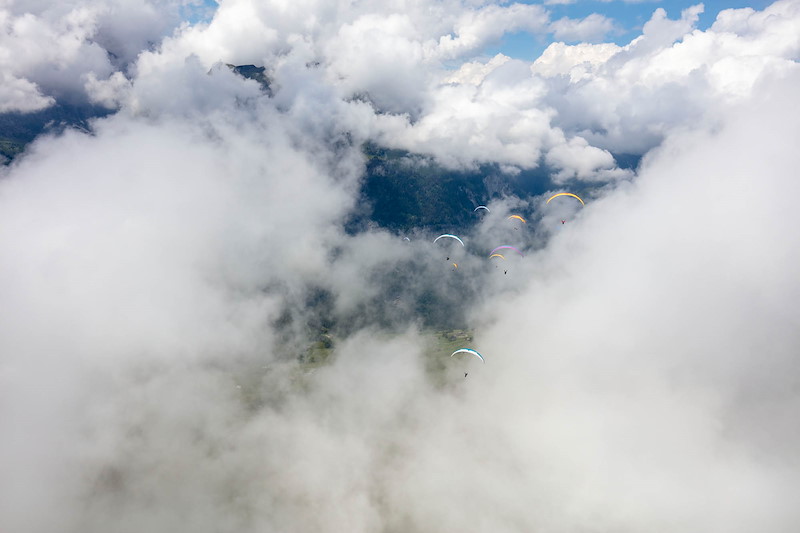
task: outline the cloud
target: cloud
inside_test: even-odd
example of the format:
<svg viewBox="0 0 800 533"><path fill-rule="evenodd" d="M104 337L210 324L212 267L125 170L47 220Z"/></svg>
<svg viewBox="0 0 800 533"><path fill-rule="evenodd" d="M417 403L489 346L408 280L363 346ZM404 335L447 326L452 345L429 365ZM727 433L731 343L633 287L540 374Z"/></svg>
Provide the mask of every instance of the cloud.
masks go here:
<svg viewBox="0 0 800 533"><path fill-rule="evenodd" d="M94 101L109 106L129 98L134 109L151 83L151 94L170 94L154 73L166 75L184 61L197 61L196 73L222 63L266 65L277 104L298 109L297 101L310 102L320 97L330 106L340 109L339 119L363 136L375 138L388 146L431 154L448 167L469 168L484 162L498 163L510 172L539 166L542 154L565 139L563 131L551 124L552 108L542 105L541 80L534 78L521 63L477 62L465 88L456 74L443 68L444 63L469 56L510 31L548 32L548 13L540 6L513 4L508 6L474 5L458 2L427 6L414 4L384 12L377 4L365 3L348 10L333 10L312 2L281 11L272 6L235 1L221 5L210 23L181 28L175 35L164 39L157 50L144 51L135 66L138 89L132 90L119 73L106 77L89 75L84 85ZM172 105L194 106L198 96L177 94ZM312 21L306 15L309 11L319 13Z"/></svg>
<svg viewBox="0 0 800 533"><path fill-rule="evenodd" d="M796 109L796 2L779 2L761 11L726 12L707 32L695 31L696 7L674 22L657 12L642 37L628 46L553 44L538 62L476 58L453 70L443 69L435 46L459 21L486 15L479 4L402 4L381 19L373 2L349 10L311 2L284 6L225 2L209 25L187 27L140 55L126 73L81 78L95 99L121 108L84 131L41 137L0 174L0 470L0 530L21 531L361 531L788 531L797 523L797 368L800 243L795 232L800 115ZM375 227L348 234L344 223L359 203L365 139L408 148L457 167L489 161L519 169L545 162L568 187L587 187L586 205L545 203L546 196L494 198L463 236L467 246L432 243L431 227L409 232L409 241ZM381 85L366 66L393 57L387 42L422 50L397 68L413 78L409 96ZM261 57L272 79L272 96L224 65ZM635 176L615 168L611 148L645 153ZM450 359L447 347L462 342L481 351L488 361ZM498 269L484 253L503 242L521 248ZM452 341L425 330L433 324L470 330ZM439 5L449 16L426 22L420 13ZM364 53L362 65L336 60L331 49L353 58ZM429 160L414 154L407 159L410 171ZM253 19L234 34L235 21Z"/></svg>
<svg viewBox="0 0 800 533"><path fill-rule="evenodd" d="M535 34L543 33L549 19L548 13L540 6L514 3L507 7L491 5L476 11L469 11L460 17L455 27L456 38L449 35L439 38L439 53L447 57L457 57L465 52L474 51L494 40L499 39L506 32L526 31Z"/></svg>
<svg viewBox="0 0 800 533"><path fill-rule="evenodd" d="M696 7L685 10L680 20L670 21L659 9L645 26L643 34L621 49L604 45L592 47L583 44L575 48L554 44L534 63L533 70L551 80L546 102L559 111L552 124L562 128L567 135L578 134L594 146L620 153L643 153L659 144L670 129L684 127L700 119L714 120L724 113L725 106L750 96L759 79L767 78L776 72L792 69L798 53L789 36L794 27L796 3L777 2L766 9L774 22L766 26L754 25L755 31L744 35L710 29L704 32L692 29L701 8ZM760 53L753 57L749 51L757 48ZM592 57L588 61L583 58L587 53Z"/></svg>
<svg viewBox="0 0 800 533"><path fill-rule="evenodd" d="M85 88L88 99L91 103L101 105L110 109L117 109L126 97L131 85L130 81L120 72L116 72L104 80L100 79L91 71L86 77Z"/></svg>
<svg viewBox="0 0 800 533"><path fill-rule="evenodd" d="M434 94L428 111L413 126L400 117L379 117L376 125L381 134L379 138L389 145L433 154L443 163L455 166L467 166L476 161L500 161L525 167L536 167L543 144L550 134L550 111L540 105L544 87L540 80L531 77L526 63L509 59L493 68L477 87L471 84L441 85Z"/></svg>
<svg viewBox="0 0 800 533"><path fill-rule="evenodd" d="M565 181L570 178L581 178L585 179L596 175L598 169L612 169L616 166L613 157L609 152L589 145L587 141L579 137L574 137L568 141L554 146L547 154L545 159L550 166L562 170L553 178L557 181ZM630 173L619 172L620 177Z"/></svg>
<svg viewBox="0 0 800 533"><path fill-rule="evenodd" d="M0 82L0 100L2 100L2 104L0 104L0 112L27 112L39 110L50 106L56 101L51 97L47 97L42 95L37 85L23 78L19 78L9 74L8 72L3 72Z"/></svg>
<svg viewBox="0 0 800 533"><path fill-rule="evenodd" d="M463 63L458 70L448 74L442 81L449 84L469 84L479 86L486 77L489 74L498 67L512 59L502 54L497 54L487 62L476 61Z"/></svg>
<svg viewBox="0 0 800 533"><path fill-rule="evenodd" d="M632 55L643 55L654 50L664 47L668 47L694 29L700 15L704 10L703 4L697 4L681 11L681 18L677 20L668 19L664 8L657 8L648 22L646 22L642 30L642 36L638 37L631 42L630 47Z"/></svg>
<svg viewBox="0 0 800 533"><path fill-rule="evenodd" d="M422 104L423 93L419 90L429 84L429 74L418 66L427 59L423 43L416 39L408 38L416 32L413 20L406 15L395 14L388 17L365 15L353 23L344 25L327 51L333 73L341 76L343 89L352 94L365 92L378 109L396 113L413 112Z"/></svg>
<svg viewBox="0 0 800 533"><path fill-rule="evenodd" d="M171 31L178 23L178 8L181 2L167 1L157 3L116 0L109 2L75 0L54 5L38 2L9 2L0 9L0 68L3 72L0 88L8 97L4 99L2 112L15 111L28 112L42 109L51 105L57 100L66 103L85 103L84 86L88 77L106 79L117 71L124 71L136 58L141 50L145 50Z"/></svg>
<svg viewBox="0 0 800 533"><path fill-rule="evenodd" d="M0 335L4 354L2 369L4 434L2 460L12 479L13 494L4 490L0 521L2 528L31 531L80 528L85 517L68 510L81 494L92 499L93 484L138 488L136 477L148 468L148 457L160 464L170 446L159 422L177 427L187 416L186 437L191 440L191 418L202 425L205 418L180 399L197 393L227 405L214 412L225 425L225 409L240 409L223 397L236 389L230 373L243 359L258 361L256 368L276 359L276 336L268 325L282 313L283 304L326 271L327 242L338 235L337 222L352 205L349 190L361 163L343 153L327 157L291 129L295 127L269 107L236 104L236 83L246 95L250 84L223 69L207 74L190 61L162 77L158 92L144 81L133 90L137 107L96 123L94 135L68 131L61 137L40 139L22 161L4 172L2 255L15 260L2 262L2 295L14 313L5 317ZM140 422L145 424L143 448L116 439ZM134 469L115 465L117 452L137 455ZM148 519L136 513L120 518L120 531ZM161 402L172 403L174 410L151 416L147 413ZM83 485L85 468L97 468L98 481ZM160 400L148 407L139 402L148 389ZM95 433L97 440L83 447L79 432ZM55 449L46 444L65 438L76 444ZM89 519L105 516L102 497ZM152 523L164 528L169 519L156 512ZM220 375L202 370L204 365L229 369ZM169 93L190 94L195 98L184 102ZM53 489L43 494L39 489L48 477ZM104 429L108 412L118 421ZM25 453L29 438L39 443ZM49 513L34 512L44 502ZM214 435L221 428L209 420Z"/></svg>
<svg viewBox="0 0 800 533"><path fill-rule="evenodd" d="M601 41L610 33L615 30L615 25L613 20L597 13L593 13L582 19L572 19L565 17L551 23L549 28L556 39L568 41L581 41L596 42Z"/></svg>
<svg viewBox="0 0 800 533"><path fill-rule="evenodd" d="M606 63L610 57L617 53L622 48L612 43L594 44L584 43L569 45L560 42L556 42L549 45L542 54L533 63L531 68L534 73L549 78L559 75L569 75L570 81L576 82L582 79L592 79L596 74L598 69Z"/></svg>
<svg viewBox="0 0 800 533"><path fill-rule="evenodd" d="M780 378L777 367L793 375L792 348L798 342L783 294L794 294L799 288L791 273L798 259L794 252L770 251L781 221L771 215L790 207L766 191L796 189L787 172L796 163L788 144L800 116L781 119L798 79L796 74L762 85L764 98L744 104L729 115L721 129L684 132L670 137L663 147L649 156L635 184L587 207L576 225L552 240L538 267L545 279L534 283L514 300L496 303L501 317L486 344L504 349L507 377L528 390L538 389L536 421L519 425L531 430L530 447L552 440L551 454L564 449L563 464L585 489L567 497L588 514L573 516L578 521L602 510L597 529L643 528L660 516L675 528L747 530L764 520L777 531L797 519L784 497L798 481L796 469L764 495L776 464L790 464L783 442L772 449L769 433L794 442L799 435L784 433L785 405L797 402L791 378ZM691 503L734 485L742 490L731 491L731 499L712 510ZM642 477L651 468L659 469L657 486L643 492ZM723 509L737 517L724 525L716 521ZM772 382L773 392L761 391L756 383ZM605 453L625 448L624 456ZM534 330L530 335L518 335L528 327ZM760 412L758 423L750 409Z"/></svg>

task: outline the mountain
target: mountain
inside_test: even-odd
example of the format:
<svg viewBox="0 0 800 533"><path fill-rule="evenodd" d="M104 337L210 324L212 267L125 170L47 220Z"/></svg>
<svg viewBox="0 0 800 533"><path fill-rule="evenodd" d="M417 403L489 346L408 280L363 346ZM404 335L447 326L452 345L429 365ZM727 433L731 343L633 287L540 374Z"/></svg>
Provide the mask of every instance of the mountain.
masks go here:
<svg viewBox="0 0 800 533"><path fill-rule="evenodd" d="M58 133L67 128L75 128L87 131L91 130L90 119L106 116L114 112L104 107L85 104L64 104L58 103L50 107L37 112L27 113L12 112L6 113L0 113L0 162L8 164L18 155L24 151L25 147L41 134L46 133Z"/></svg>
<svg viewBox="0 0 800 533"><path fill-rule="evenodd" d="M262 89L267 95L272 96L271 80L266 73L265 67L260 67L253 65L240 65L236 66L231 64L225 64L237 74L245 78L253 80L259 83Z"/></svg>
<svg viewBox="0 0 800 533"><path fill-rule="evenodd" d="M461 230L474 224L476 219L473 209L477 206L486 204L495 199L510 196L522 198L541 195L550 190L565 189L582 194L603 184L574 180L558 185L550 178L556 171L544 164L532 169L526 169L514 174L504 173L499 164L481 164L472 169L456 170L447 168L437 163L433 157L383 147L367 142L362 149L367 159L366 172L362 182L360 207L347 224L349 233L356 233L371 224L400 232L407 232L415 228L424 228L434 232L449 232ZM635 168L640 160L640 156L624 156L617 161L626 168Z"/></svg>

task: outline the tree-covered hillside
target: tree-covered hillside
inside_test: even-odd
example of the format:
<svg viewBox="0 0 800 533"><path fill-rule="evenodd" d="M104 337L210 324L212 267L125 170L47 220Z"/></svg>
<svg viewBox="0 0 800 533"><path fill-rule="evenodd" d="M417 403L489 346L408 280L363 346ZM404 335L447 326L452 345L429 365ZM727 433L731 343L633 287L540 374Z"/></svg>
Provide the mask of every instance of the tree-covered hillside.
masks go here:
<svg viewBox="0 0 800 533"><path fill-rule="evenodd" d="M0 161L7 164L23 151L38 135L45 133L56 133L62 131L66 128L75 128L85 130L90 130L89 121L93 118L104 116L112 112L105 108L86 104L77 105L73 104L57 104L43 110L29 113L12 112L6 113L0 113Z"/></svg>
<svg viewBox="0 0 800 533"><path fill-rule="evenodd" d="M349 223L349 230L357 231L366 225L371 224L401 232L411 231L416 228L445 232L459 230L475 223L475 206L487 204L494 199L509 196L524 198L543 194L548 191L563 187L582 194L600 184L576 181L560 185L554 183L551 176L555 171L543 164L536 168L523 170L516 174L504 173L498 164L481 164L472 169L454 170L442 166L431 157L382 147L367 142L363 148L367 163L361 191L361 208ZM640 156L624 156L616 158L621 167L635 168L640 160Z"/></svg>

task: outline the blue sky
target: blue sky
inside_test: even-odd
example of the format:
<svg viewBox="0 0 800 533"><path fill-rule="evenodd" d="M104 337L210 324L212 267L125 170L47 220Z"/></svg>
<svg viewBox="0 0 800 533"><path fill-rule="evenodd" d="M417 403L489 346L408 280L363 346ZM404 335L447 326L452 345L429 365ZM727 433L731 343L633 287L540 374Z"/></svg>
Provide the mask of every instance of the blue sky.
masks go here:
<svg viewBox="0 0 800 533"><path fill-rule="evenodd" d="M213 14L219 4L214 0L202 0L199 5L193 6L189 5L183 7L183 18L192 24L203 21L208 21L212 18Z"/></svg>

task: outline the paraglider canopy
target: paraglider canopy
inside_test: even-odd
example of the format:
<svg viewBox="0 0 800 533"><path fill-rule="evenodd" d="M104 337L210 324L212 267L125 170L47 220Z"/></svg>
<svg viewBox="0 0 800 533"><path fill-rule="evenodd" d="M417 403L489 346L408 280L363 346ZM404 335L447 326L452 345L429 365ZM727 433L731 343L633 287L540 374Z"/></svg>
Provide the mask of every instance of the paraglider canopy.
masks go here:
<svg viewBox="0 0 800 533"><path fill-rule="evenodd" d="M436 243L439 240L444 238L448 238L453 239L457 241L463 246L465 246L463 241L457 236L450 234L442 234L434 239L432 243Z"/></svg>
<svg viewBox="0 0 800 533"><path fill-rule="evenodd" d="M490 259L496 257L498 257L504 260L505 260L505 258L502 254L494 253L489 256Z"/></svg>
<svg viewBox="0 0 800 533"><path fill-rule="evenodd" d="M576 198L577 200L581 202L581 204L585 206L585 204L583 200L578 196L572 193L569 193L564 192L560 193L557 193L547 199L546 204L547 204L553 199L560 196L568 196Z"/></svg>
<svg viewBox="0 0 800 533"><path fill-rule="evenodd" d="M523 222L524 223L526 223L526 220L522 217L519 215L512 215L508 217L509 221L511 219L517 219Z"/></svg>
<svg viewBox="0 0 800 533"><path fill-rule="evenodd" d="M488 212L490 212L490 209L487 207L483 205L478 205L474 210L474 212L478 211L479 209L483 209L487 211Z"/></svg>
<svg viewBox="0 0 800 533"><path fill-rule="evenodd" d="M485 360L483 356L478 352L472 349L464 348L462 348L455 351L451 354L451 358L457 354L462 353L470 354L475 356L485 363Z"/></svg>
<svg viewBox="0 0 800 533"><path fill-rule="evenodd" d="M524 257L524 255L520 250L515 247L508 245L503 245L497 247L490 252L490 256L491 258L494 253L495 255L498 250L506 249L510 249L516 251L519 255Z"/></svg>

